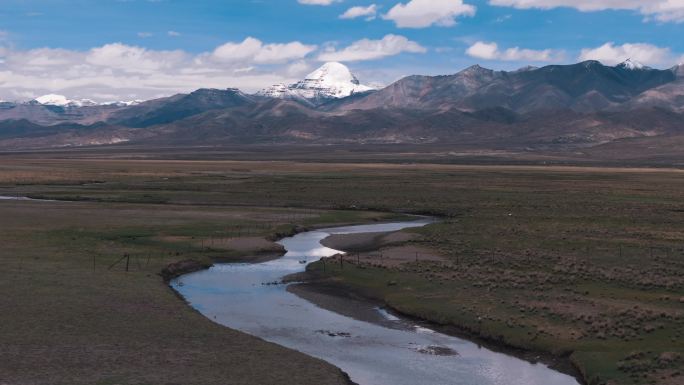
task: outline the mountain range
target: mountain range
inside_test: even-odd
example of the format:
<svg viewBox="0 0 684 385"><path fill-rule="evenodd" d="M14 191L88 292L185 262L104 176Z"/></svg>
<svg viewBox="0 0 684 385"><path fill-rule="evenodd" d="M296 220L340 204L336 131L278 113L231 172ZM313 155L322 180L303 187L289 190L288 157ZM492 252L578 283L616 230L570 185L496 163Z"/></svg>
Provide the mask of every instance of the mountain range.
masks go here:
<svg viewBox="0 0 684 385"><path fill-rule="evenodd" d="M527 67L514 71L495 71L475 65L453 75L435 76L408 76L380 89L364 85L341 63L327 63L297 83L275 85L254 94L246 94L237 89L200 89L190 93L146 101L98 104L88 100L73 101L59 95L47 95L25 103L0 102L0 148L9 149L102 145L124 143L144 145L215 145L241 143L450 143L478 148L508 148L532 151L542 149L572 150L599 146L618 141L652 138L666 140L684 135L684 64L664 70L650 68L629 60L616 66L607 66L595 61L540 67Z"/></svg>

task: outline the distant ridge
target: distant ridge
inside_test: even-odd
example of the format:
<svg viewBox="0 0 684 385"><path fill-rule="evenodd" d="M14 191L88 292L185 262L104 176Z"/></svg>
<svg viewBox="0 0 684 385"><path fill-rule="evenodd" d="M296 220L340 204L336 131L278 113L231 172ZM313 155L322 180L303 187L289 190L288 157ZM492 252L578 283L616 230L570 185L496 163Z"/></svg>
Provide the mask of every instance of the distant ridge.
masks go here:
<svg viewBox="0 0 684 385"><path fill-rule="evenodd" d="M497 71L474 65L452 75L431 76L411 75L378 90L363 85L345 65L328 62L295 84L274 86L253 95L234 89L200 89L193 92L137 103L93 104L83 101L75 102L61 95L49 95L27 103L0 103L0 148L34 148L125 143L154 146L215 145L238 143L314 143L318 144L351 143L456 143L477 148L493 146L527 151L584 149L623 140L643 138L662 138L662 143L684 134L684 66L680 65L664 70L655 69L630 60L614 66L606 66L597 61L586 61L569 65L551 65L539 68L527 66L514 71ZM659 141L649 139L650 146Z"/></svg>

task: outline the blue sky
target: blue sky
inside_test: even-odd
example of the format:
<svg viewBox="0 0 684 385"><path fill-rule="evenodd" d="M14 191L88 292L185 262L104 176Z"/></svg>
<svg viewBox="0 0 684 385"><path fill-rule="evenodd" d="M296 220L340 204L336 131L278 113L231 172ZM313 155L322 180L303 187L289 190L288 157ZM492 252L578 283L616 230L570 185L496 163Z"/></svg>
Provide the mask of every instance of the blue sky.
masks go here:
<svg viewBox="0 0 684 385"><path fill-rule="evenodd" d="M73 97L109 98L147 98L208 86L224 87L235 86L253 91L273 82L295 81L327 59L343 61L366 83L386 84L408 74L449 74L476 63L494 69L514 69L528 64L539 65L574 62L589 58L612 64L630 57L659 68L671 67L684 58L684 0L572 0L194 0L3 0L0 12L0 99L19 99L49 92L61 93ZM365 15L354 18L339 18L352 7L363 7ZM331 4L302 4L307 2ZM227 44L220 52L216 49Z"/></svg>

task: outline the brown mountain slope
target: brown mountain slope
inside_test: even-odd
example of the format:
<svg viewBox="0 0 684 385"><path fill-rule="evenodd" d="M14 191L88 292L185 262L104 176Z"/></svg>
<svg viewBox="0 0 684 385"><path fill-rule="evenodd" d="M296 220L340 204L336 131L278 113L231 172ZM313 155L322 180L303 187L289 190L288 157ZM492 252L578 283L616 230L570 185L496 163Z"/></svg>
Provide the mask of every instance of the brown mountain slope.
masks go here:
<svg viewBox="0 0 684 385"><path fill-rule="evenodd" d="M571 65L556 65L510 72L489 70L478 66L471 67L454 75L444 76L412 76L402 79L383 89L352 101L341 101L333 109L345 110L396 107L425 108L456 108L469 111L495 107L503 107L521 113L543 110L570 109L581 112L592 112L618 106L643 92L675 81L676 75L673 70L639 69L630 69L623 66L609 67L594 60Z"/></svg>

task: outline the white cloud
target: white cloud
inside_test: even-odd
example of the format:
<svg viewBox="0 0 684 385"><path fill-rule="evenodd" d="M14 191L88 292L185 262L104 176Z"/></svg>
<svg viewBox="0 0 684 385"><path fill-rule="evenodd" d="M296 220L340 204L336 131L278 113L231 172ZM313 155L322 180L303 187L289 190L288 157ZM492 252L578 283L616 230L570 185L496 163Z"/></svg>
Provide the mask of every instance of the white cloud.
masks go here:
<svg viewBox="0 0 684 385"><path fill-rule="evenodd" d="M57 67L69 65L78 59L79 55L71 51L63 49L41 48L18 52L14 52L8 48L5 47L6 65L17 66L21 66L24 71L42 71L51 67Z"/></svg>
<svg viewBox="0 0 684 385"><path fill-rule="evenodd" d="M168 32L167 30L167 35L171 37L176 37L181 36L181 33L176 31L170 30Z"/></svg>
<svg viewBox="0 0 684 385"><path fill-rule="evenodd" d="M549 9L561 7L567 7L576 9L585 12L609 10L633 10L638 12L645 16L647 20L654 19L663 22L675 22L679 23L684 22L684 0L489 0L490 5L515 7L521 9L539 8L540 9Z"/></svg>
<svg viewBox="0 0 684 385"><path fill-rule="evenodd" d="M465 3L461 0L410 0L407 4L400 3L391 8L383 17L383 19L394 21L397 27L402 28L425 28L434 25L446 27L456 25L456 17L465 16L474 16L476 11L476 7Z"/></svg>
<svg viewBox="0 0 684 385"><path fill-rule="evenodd" d="M507 14L498 17L493 21L496 23L502 23L512 18L512 16L511 14Z"/></svg>
<svg viewBox="0 0 684 385"><path fill-rule="evenodd" d="M254 58L255 63L280 63L296 59L301 59L317 49L317 45L307 45L300 42L290 42L292 43L280 44L267 44L262 46L262 48Z"/></svg>
<svg viewBox="0 0 684 385"><path fill-rule="evenodd" d="M298 0L298 3L306 5L321 5L325 6L330 5L337 2L339 2L342 0Z"/></svg>
<svg viewBox="0 0 684 385"><path fill-rule="evenodd" d="M492 60L496 59L499 54L498 49L498 44L494 43L477 42L472 45L466 50L466 54L472 57L488 60Z"/></svg>
<svg viewBox="0 0 684 385"><path fill-rule="evenodd" d="M218 47L211 53L211 59L222 62L242 62L249 61L262 64L267 63L280 63L292 60L303 58L310 53L316 50L317 46L313 45L307 45L297 41L283 44L264 44L258 39L252 37L248 37L243 41L238 43L234 42L228 42Z"/></svg>
<svg viewBox="0 0 684 385"><path fill-rule="evenodd" d="M145 38L152 37L153 35L152 33L148 32L139 32L138 31L137 36L141 38Z"/></svg>
<svg viewBox="0 0 684 385"><path fill-rule="evenodd" d="M677 60L674 56L669 48L661 47L645 43L628 43L620 45L616 45L612 42L608 42L599 47L582 49L579 60L597 60L608 65L615 65L629 59L648 65L653 66L664 65L669 66L675 64Z"/></svg>
<svg viewBox="0 0 684 385"><path fill-rule="evenodd" d="M539 62L548 62L560 60L563 56L563 52L549 49L541 50L526 49L517 47L509 48L505 50L501 51L496 42L486 42L478 41L470 46L466 51L466 54L472 57L487 60L514 61Z"/></svg>
<svg viewBox="0 0 684 385"><path fill-rule="evenodd" d="M248 66L250 67L237 68L232 71L235 73L245 73L253 71L256 68L253 66Z"/></svg>
<svg viewBox="0 0 684 385"><path fill-rule="evenodd" d="M150 51L140 47L126 45L119 42L92 49L88 52L85 58L86 62L93 65L102 67L119 69L125 72L132 73L147 73L157 71L168 68L172 68L184 62L186 54L182 51Z"/></svg>
<svg viewBox="0 0 684 385"><path fill-rule="evenodd" d="M198 54L192 54L182 50L164 51L118 43L107 44L84 51L48 48L21 50L0 45L0 96L3 100L27 99L50 93L63 94L70 98L92 98L102 101L97 95L107 95L106 100L119 99L145 99L190 91L203 87L217 88L238 87L249 93L280 82L289 83L299 80L301 73L309 69L304 57L314 51L317 47L298 42L276 43L266 43L254 38L248 38L241 42L229 42L211 51Z"/></svg>
<svg viewBox="0 0 684 385"><path fill-rule="evenodd" d="M300 60L289 65L286 69L286 74L289 76L300 77L309 73L312 67L304 60Z"/></svg>
<svg viewBox="0 0 684 385"><path fill-rule="evenodd" d="M347 9L344 13L339 16L339 18L344 19L352 19L360 17L366 17L366 20L370 20L375 19L377 12L377 4L372 4L365 7L361 6L357 6Z"/></svg>
<svg viewBox="0 0 684 385"><path fill-rule="evenodd" d="M357 41L346 47L340 50L331 48L317 56L319 61L340 61L344 62L357 61L374 60L399 54L403 52L418 53L424 53L428 51L419 44L404 37L404 36L389 34L378 40L363 39Z"/></svg>

